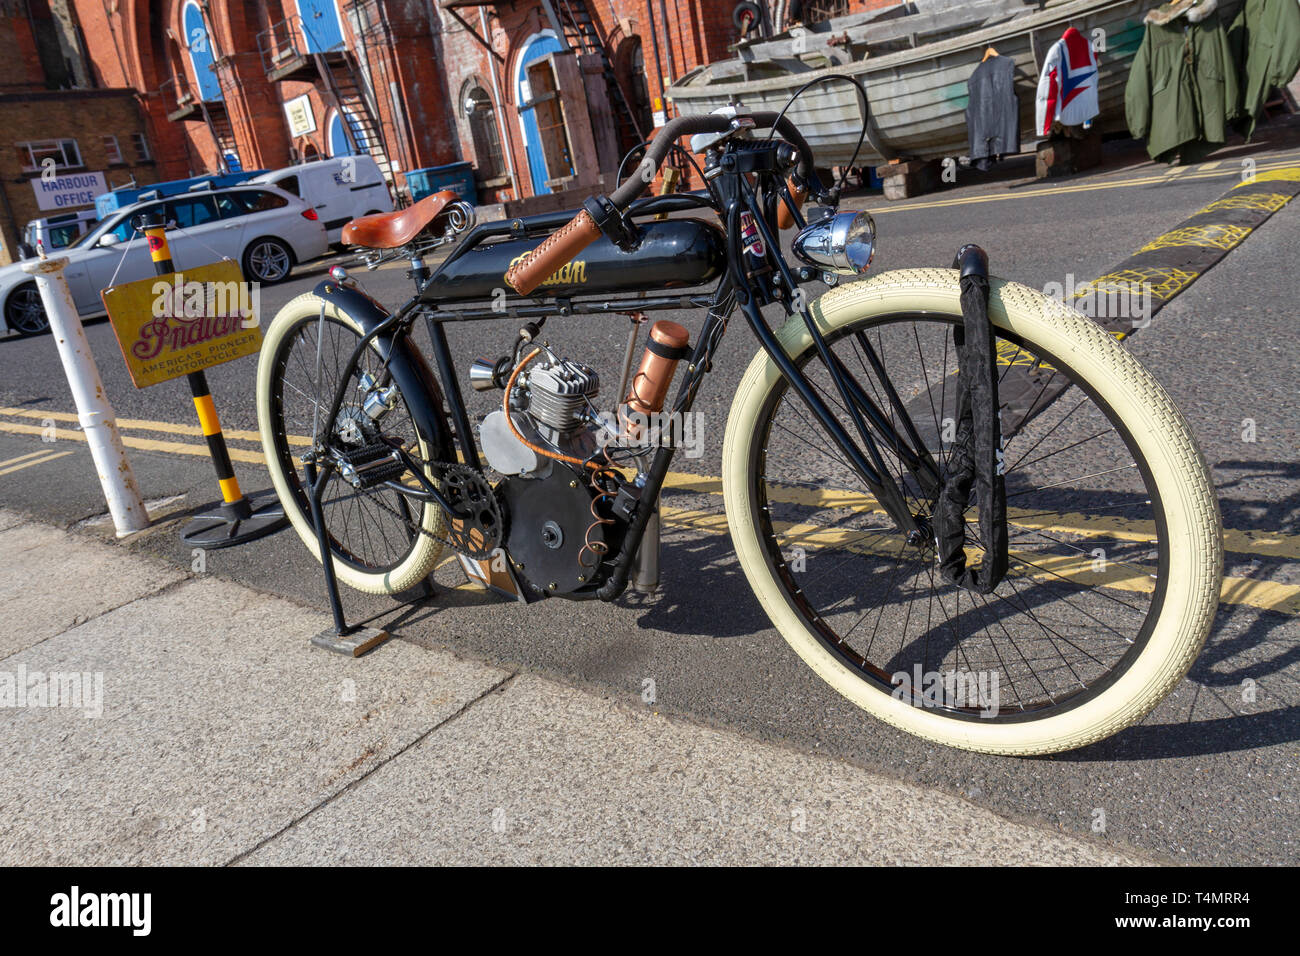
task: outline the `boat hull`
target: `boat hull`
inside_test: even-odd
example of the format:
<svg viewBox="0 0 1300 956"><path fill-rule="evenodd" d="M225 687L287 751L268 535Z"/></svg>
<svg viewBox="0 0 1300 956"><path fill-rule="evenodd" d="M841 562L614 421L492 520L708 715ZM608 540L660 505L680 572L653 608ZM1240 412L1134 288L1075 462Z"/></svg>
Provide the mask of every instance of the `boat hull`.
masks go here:
<svg viewBox="0 0 1300 956"><path fill-rule="evenodd" d="M780 110L798 87L821 76L844 72L865 84L875 126L857 159L857 165L878 166L892 159L934 159L964 156L969 150L965 112L969 99L967 82L989 46L1015 60L1023 148L1030 148L1036 139L1034 111L1040 63L1069 25L1089 36L1104 30L1105 50L1099 54L1099 126L1105 132L1125 129L1124 94L1130 67L1144 35L1143 17L1150 4L1147 0L1079 0L1026 15L1004 23L909 50L837 66L757 80L710 81L707 67L686 77L668 90L667 95L681 114L703 114L738 101L749 110ZM857 90L847 83L829 83L806 91L787 113L810 143L820 167L849 164L863 120Z"/></svg>

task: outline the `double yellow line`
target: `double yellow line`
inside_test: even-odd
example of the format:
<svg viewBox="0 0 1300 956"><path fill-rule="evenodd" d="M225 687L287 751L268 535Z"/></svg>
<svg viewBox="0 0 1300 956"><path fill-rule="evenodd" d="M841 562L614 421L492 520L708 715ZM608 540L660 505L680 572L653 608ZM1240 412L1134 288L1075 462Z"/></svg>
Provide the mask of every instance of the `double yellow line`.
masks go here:
<svg viewBox="0 0 1300 956"><path fill-rule="evenodd" d="M1156 541L1153 523L1079 514L1045 515L1009 508L1008 519L1017 528L1133 542ZM137 419L117 420L126 447L159 453L207 457L206 443L158 439L137 434L143 432L203 439L199 426ZM1300 586L1241 577L1225 578L1221 601L1300 616ZM0 407L0 433L44 435L53 422L56 440L85 441L73 413L27 408ZM769 489L772 501L823 508L851 508L861 511L885 512L871 496L847 490L775 485ZM1224 529L1224 547L1231 553L1287 560L1300 560L1300 536L1251 530ZM728 535L725 513L679 508L664 504L660 510L667 525L713 535ZM847 546L846 532L815 525L786 525L776 529L796 543L818 548ZM666 483L666 491L722 498L722 477L670 471ZM71 453L41 451L0 463L0 476ZM1079 560L1051 569L1058 574L1097 582L1090 560ZM1128 576L1104 582L1121 589L1148 591L1154 586L1148 578ZM259 450L230 447L231 459L265 467L264 454ZM234 441L261 443L258 432L228 429L225 437ZM305 436L290 436L290 444L305 446L311 444Z"/></svg>
<svg viewBox="0 0 1300 956"><path fill-rule="evenodd" d="M72 454L72 451L56 452L47 450L23 455L0 462L0 476L11 474L33 466L37 466Z"/></svg>

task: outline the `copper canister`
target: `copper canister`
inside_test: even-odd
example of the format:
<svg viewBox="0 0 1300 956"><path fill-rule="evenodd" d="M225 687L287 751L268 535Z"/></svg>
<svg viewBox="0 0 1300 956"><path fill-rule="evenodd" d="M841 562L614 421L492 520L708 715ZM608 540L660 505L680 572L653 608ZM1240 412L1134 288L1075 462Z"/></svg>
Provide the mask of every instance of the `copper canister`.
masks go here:
<svg viewBox="0 0 1300 956"><path fill-rule="evenodd" d="M783 200L778 200L777 207L777 225L780 230L786 230L795 224L794 215ZM796 206L801 209L808 194L808 188L806 184L800 185L792 178L787 181L787 186Z"/></svg>
<svg viewBox="0 0 1300 956"><path fill-rule="evenodd" d="M667 320L659 320L653 324L639 368L632 378L625 404L629 411L651 416L661 412L678 363L687 353L689 334L680 324ZM629 420L626 424L626 434L632 438L639 438L640 428Z"/></svg>

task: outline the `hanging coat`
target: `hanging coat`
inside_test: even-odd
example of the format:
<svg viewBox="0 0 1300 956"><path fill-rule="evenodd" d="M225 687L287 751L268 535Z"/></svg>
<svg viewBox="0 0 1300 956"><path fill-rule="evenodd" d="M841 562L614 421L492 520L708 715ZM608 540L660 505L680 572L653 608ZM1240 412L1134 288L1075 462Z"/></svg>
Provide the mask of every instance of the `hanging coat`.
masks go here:
<svg viewBox="0 0 1300 956"><path fill-rule="evenodd" d="M1050 49L1045 59L1038 86L1036 112L1036 134L1045 137L1050 135L1052 124L1057 121L1066 126L1080 126L1096 117L1099 113L1098 94L1098 64L1090 42L1073 26Z"/></svg>
<svg viewBox="0 0 1300 956"><path fill-rule="evenodd" d="M1134 138L1146 138L1149 156L1159 161L1168 161L1176 153L1202 153L1226 140L1229 121L1240 114L1240 89L1235 62L1222 21L1211 4L1209 13L1195 24L1181 17L1166 23L1147 22L1145 36L1133 62L1126 89L1126 111L1129 129Z"/></svg>
<svg viewBox="0 0 1300 956"><path fill-rule="evenodd" d="M969 141L969 157L979 168L986 168L991 160L1020 151L1019 124L1019 101L1014 88L1015 61L1011 57L991 56L977 66L968 82L969 102L966 111Z"/></svg>
<svg viewBox="0 0 1300 956"><path fill-rule="evenodd" d="M1247 0L1229 30L1230 43L1241 64L1243 131L1248 139L1251 135L1271 88L1287 86L1300 68L1300 5L1292 0Z"/></svg>

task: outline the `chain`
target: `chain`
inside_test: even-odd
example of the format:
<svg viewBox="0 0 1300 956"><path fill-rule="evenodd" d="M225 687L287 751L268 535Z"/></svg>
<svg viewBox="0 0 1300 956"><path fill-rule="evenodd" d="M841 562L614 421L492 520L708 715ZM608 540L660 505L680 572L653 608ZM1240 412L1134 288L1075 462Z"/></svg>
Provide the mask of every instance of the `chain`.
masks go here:
<svg viewBox="0 0 1300 956"><path fill-rule="evenodd" d="M501 545L504 535L504 517L496 495L480 472L460 464L420 461L426 473L434 469L441 470L444 478L449 475L465 475L467 480L481 482L488 492L486 499L496 530L486 529L477 518L453 515L442 509L443 519L439 524L439 528L448 528L451 521L463 522L466 527L465 533L458 536L449 537L435 533L413 522L396 509L377 496L370 496L369 500L381 509L393 515L405 526L409 533L426 536L469 557L483 559L490 558ZM482 542L477 545L469 535L476 529L481 533ZM366 493L367 489L354 489L359 493ZM420 502L438 507L434 502ZM444 493L447 484L444 480Z"/></svg>

